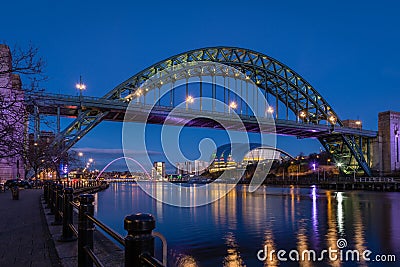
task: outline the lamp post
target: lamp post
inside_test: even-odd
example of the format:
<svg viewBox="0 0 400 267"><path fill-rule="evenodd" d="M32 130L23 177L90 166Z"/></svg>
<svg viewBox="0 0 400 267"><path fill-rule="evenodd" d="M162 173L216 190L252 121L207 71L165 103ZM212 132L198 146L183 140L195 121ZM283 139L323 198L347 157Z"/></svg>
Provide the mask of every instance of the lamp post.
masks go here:
<svg viewBox="0 0 400 267"><path fill-rule="evenodd" d="M186 102L185 100L186 104L186 110L188 110L189 103L190 104L194 103L194 98L193 97L189 95L189 96L186 97Z"/></svg>
<svg viewBox="0 0 400 267"><path fill-rule="evenodd" d="M329 118L330 123L333 125L335 125L337 121L337 118L335 116L331 115Z"/></svg>
<svg viewBox="0 0 400 267"><path fill-rule="evenodd" d="M266 113L267 117L269 113L270 114L272 118L272 114L274 113L274 108L272 106L268 106L267 111L266 109Z"/></svg>
<svg viewBox="0 0 400 267"><path fill-rule="evenodd" d="M304 122L306 120L307 112L303 110L301 112L300 110L299 116L302 120Z"/></svg>
<svg viewBox="0 0 400 267"><path fill-rule="evenodd" d="M84 155L83 152L78 152L78 156L80 159L81 162L82 160Z"/></svg>
<svg viewBox="0 0 400 267"><path fill-rule="evenodd" d="M93 158L89 158L88 161L88 167L92 166L94 170L94 159ZM88 169L89 171L89 168Z"/></svg>
<svg viewBox="0 0 400 267"><path fill-rule="evenodd" d="M237 107L237 106L236 102L232 101L229 105L229 109L228 110L230 115L231 109L236 109Z"/></svg>
<svg viewBox="0 0 400 267"><path fill-rule="evenodd" d="M140 101L140 97L143 95L143 91L140 89L138 89L135 93L137 97L137 103L141 102Z"/></svg>
<svg viewBox="0 0 400 267"><path fill-rule="evenodd" d="M82 77L80 74L80 79L79 83L76 84L76 89L80 90L79 91L79 99L81 103L82 106L82 91L86 89L86 85L82 82Z"/></svg>

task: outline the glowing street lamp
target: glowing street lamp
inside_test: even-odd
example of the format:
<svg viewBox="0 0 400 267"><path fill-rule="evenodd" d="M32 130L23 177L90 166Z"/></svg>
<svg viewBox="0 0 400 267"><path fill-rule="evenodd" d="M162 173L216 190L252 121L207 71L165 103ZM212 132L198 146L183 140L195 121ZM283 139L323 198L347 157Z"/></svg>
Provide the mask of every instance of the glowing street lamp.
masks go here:
<svg viewBox="0 0 400 267"><path fill-rule="evenodd" d="M186 97L186 109L188 109L188 105L194 103L194 98L193 97L189 95L189 96Z"/></svg>
<svg viewBox="0 0 400 267"><path fill-rule="evenodd" d="M83 153L82 152L78 152L78 156L81 157L83 156Z"/></svg>
<svg viewBox="0 0 400 267"><path fill-rule="evenodd" d="M93 158L89 158L88 162L91 163L93 163L94 159L93 161Z"/></svg>
<svg viewBox="0 0 400 267"><path fill-rule="evenodd" d="M143 94L143 91L140 89L138 89L135 93L135 94L137 97L137 102L139 103L140 96L144 95Z"/></svg>
<svg viewBox="0 0 400 267"><path fill-rule="evenodd" d="M236 109L237 107L237 106L236 102L232 101L229 105L229 114L231 109Z"/></svg>
<svg viewBox="0 0 400 267"><path fill-rule="evenodd" d="M355 123L358 129L361 129L362 127L362 121L361 120L357 120L356 122L355 120Z"/></svg>
<svg viewBox="0 0 400 267"><path fill-rule="evenodd" d="M82 82L82 76L80 76L80 80L79 83L76 84L76 89L78 89L80 93L80 97L82 97L82 91L86 89L86 85Z"/></svg>
<svg viewBox="0 0 400 267"><path fill-rule="evenodd" d="M274 108L271 106L269 106L267 110L268 113L271 114L274 112Z"/></svg>
<svg viewBox="0 0 400 267"><path fill-rule="evenodd" d="M194 98L192 96L188 96L186 99L186 102L189 103L193 103L194 102Z"/></svg>
<svg viewBox="0 0 400 267"><path fill-rule="evenodd" d="M337 118L335 116L331 115L329 118L329 122L330 120L331 124L335 125L333 124L336 124Z"/></svg>

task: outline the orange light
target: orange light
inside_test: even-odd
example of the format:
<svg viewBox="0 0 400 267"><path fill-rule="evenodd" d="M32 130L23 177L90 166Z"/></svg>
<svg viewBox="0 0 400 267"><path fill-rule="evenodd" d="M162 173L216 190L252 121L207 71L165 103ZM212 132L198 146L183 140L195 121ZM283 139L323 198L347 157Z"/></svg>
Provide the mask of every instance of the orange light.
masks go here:
<svg viewBox="0 0 400 267"><path fill-rule="evenodd" d="M86 89L86 85L82 83L77 83L76 86L77 89L81 90L85 90Z"/></svg>
<svg viewBox="0 0 400 267"><path fill-rule="evenodd" d="M337 123L336 122L336 117L332 115L332 116L329 117L329 121L333 124Z"/></svg>
<svg viewBox="0 0 400 267"><path fill-rule="evenodd" d="M189 103L193 103L194 102L194 98L192 96L188 96L186 99L186 102Z"/></svg>

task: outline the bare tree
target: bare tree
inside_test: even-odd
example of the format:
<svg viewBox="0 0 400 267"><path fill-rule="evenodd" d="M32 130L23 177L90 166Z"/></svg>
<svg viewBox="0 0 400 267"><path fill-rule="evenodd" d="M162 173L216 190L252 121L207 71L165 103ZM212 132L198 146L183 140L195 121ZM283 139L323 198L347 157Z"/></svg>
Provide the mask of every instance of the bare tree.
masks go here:
<svg viewBox="0 0 400 267"><path fill-rule="evenodd" d="M26 146L27 120L27 115L24 103L24 94L37 89L40 82L47 78L43 75L43 69L45 64L43 59L38 56L38 48L30 45L26 49L15 45L11 52L7 45L0 44L0 159L5 158L12 158L16 156L23 157Z"/></svg>
<svg viewBox="0 0 400 267"><path fill-rule="evenodd" d="M32 169L34 173L34 177L38 177L38 174L43 171L52 172L56 172L56 178L60 180L61 176L60 164L62 163L71 166L76 165L80 160L76 152L77 151L73 151L65 152L62 155L58 154L58 151L49 148L49 144L53 141L44 139L46 138L41 138L36 141L34 141L31 134L29 140L29 144L25 158L27 168Z"/></svg>

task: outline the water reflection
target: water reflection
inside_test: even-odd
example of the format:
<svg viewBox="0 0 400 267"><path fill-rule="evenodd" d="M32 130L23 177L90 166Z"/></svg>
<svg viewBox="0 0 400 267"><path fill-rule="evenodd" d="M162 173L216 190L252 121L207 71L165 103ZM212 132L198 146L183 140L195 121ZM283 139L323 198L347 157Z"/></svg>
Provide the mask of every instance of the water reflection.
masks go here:
<svg viewBox="0 0 400 267"><path fill-rule="evenodd" d="M197 267L199 266L196 261L192 256L186 255L178 255L180 256L176 256L175 266L180 267Z"/></svg>
<svg viewBox="0 0 400 267"><path fill-rule="evenodd" d="M337 192L336 196L337 204L337 216L338 230L341 237L345 236L344 235L344 221L343 202L343 192Z"/></svg>
<svg viewBox="0 0 400 267"><path fill-rule="evenodd" d="M360 252L360 256L367 248L365 244L364 233L364 229L361 211L360 209L358 196L355 195L354 198L358 200L351 203L352 205L353 213L354 241L354 249L355 249ZM365 260L361 257L359 262L359 266L367 266Z"/></svg>
<svg viewBox="0 0 400 267"><path fill-rule="evenodd" d="M333 196L331 191L326 191L327 205L327 219L328 227L326 236L326 240L327 248L331 248L334 250L338 250L337 243L338 238L337 237L337 222L335 218L335 208L333 205L332 200ZM335 259L337 260L329 260L330 267L331 266L335 267L337 266L341 266L341 263L339 259Z"/></svg>
<svg viewBox="0 0 400 267"><path fill-rule="evenodd" d="M297 250L300 256L299 257L299 265L301 266L308 267L313 266L311 259L313 259L312 255L304 252L309 251L308 238L306 228L306 224L305 220L301 220L299 223L299 229L297 235Z"/></svg>
<svg viewBox="0 0 400 267"><path fill-rule="evenodd" d="M370 262L342 262L338 259L330 262L327 257L321 262L308 260L297 262L279 262L275 253L273 258L263 261L257 260L257 251L266 247L268 251L284 249L288 251L295 249L300 254L311 249L319 252L323 249L338 249L337 242L339 238L345 238L348 244L346 248L361 251L369 249L376 253L400 253L396 245L400 243L399 224L396 215L398 211L392 207L399 207L400 194L365 192L340 192L321 190L314 187L308 188L291 187L287 188L262 187L254 193L249 193L246 186L238 186L224 197L209 205L193 208L180 208L163 204L151 198L135 184L112 184L109 189L98 194L96 212L97 216L118 231L121 235L125 235L122 221L125 215L140 212L146 212L154 215L157 222L157 231L163 233L168 241L170 266L328 266L375 266ZM158 195L172 194L169 187L161 184L150 189ZM192 197L195 202L199 190L189 188L180 192L188 198ZM225 189L223 185L218 185L208 192L217 197L220 189ZM161 245L157 243L157 252Z"/></svg>
<svg viewBox="0 0 400 267"><path fill-rule="evenodd" d="M312 198L312 225L313 233L312 238L314 242L315 245L318 246L320 242L319 237L319 231L318 226L319 228L318 217L317 196L317 190L316 186L312 186L311 196Z"/></svg>
<svg viewBox="0 0 400 267"><path fill-rule="evenodd" d="M279 264L276 253L272 254L269 252L276 251L277 251L275 241L274 243L273 231L272 233L271 229L267 229L264 234L265 238L264 245L264 250L266 254L267 252L267 257L265 261L264 262L264 266L272 267L280 265Z"/></svg>
<svg viewBox="0 0 400 267"><path fill-rule="evenodd" d="M227 247L227 254L224 259L223 264L224 267L239 267L246 266L243 261L240 255L239 248L234 235L231 231L225 236L225 243Z"/></svg>

